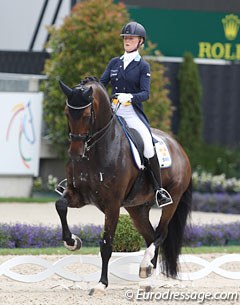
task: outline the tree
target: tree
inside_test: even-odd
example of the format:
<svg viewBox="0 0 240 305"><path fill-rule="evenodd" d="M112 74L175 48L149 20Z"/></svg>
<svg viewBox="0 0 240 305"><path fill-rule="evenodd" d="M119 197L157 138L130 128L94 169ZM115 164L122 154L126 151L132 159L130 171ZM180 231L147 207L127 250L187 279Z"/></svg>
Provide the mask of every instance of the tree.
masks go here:
<svg viewBox="0 0 240 305"><path fill-rule="evenodd" d="M150 64L151 68L151 86L150 99L144 105L145 112L149 120L152 127L160 129L169 133L171 129L172 108L170 99L168 97L168 90L166 87L168 83L168 79L165 76L165 67L160 63L154 60L147 60Z"/></svg>
<svg viewBox="0 0 240 305"><path fill-rule="evenodd" d="M181 143L186 150L190 153L197 149L202 142L202 109L201 107L202 89L197 65L194 63L192 53L185 53L183 62L180 65L178 77L179 81L179 99L180 103L179 107L180 119L178 134L178 138Z"/></svg>
<svg viewBox="0 0 240 305"><path fill-rule="evenodd" d="M57 80L61 79L70 86L78 84L80 80L87 76L91 75L99 78L105 69L110 59L123 53L122 39L120 39L120 31L123 25L129 22L129 16L126 8L123 3L116 4L111 0L87 0L76 4L73 9L70 15L66 17L61 27L57 28L53 27L49 28L50 38L47 48L51 50L50 57L46 62L44 72L48 78L43 85L43 90L45 94L44 103L44 117L46 125L46 131L49 138L55 145L61 155L66 152L67 136L67 122L63 111L65 101ZM153 126L169 129L163 125L169 122L169 112L161 110L160 103L166 100L166 91L162 91L166 81L163 76L163 69L158 63L152 63L153 71L152 75L153 83L158 82L158 85L153 85L151 95L153 109L149 110L150 114L150 121L154 122ZM160 118L161 125L157 126L157 119L152 121L151 116L156 114L159 110L163 112ZM158 107L154 110L154 106Z"/></svg>

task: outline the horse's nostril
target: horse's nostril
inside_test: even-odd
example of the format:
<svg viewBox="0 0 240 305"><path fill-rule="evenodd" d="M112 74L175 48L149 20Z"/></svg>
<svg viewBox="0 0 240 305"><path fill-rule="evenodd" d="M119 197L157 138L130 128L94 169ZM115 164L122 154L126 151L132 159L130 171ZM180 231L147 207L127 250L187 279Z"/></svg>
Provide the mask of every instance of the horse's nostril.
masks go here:
<svg viewBox="0 0 240 305"><path fill-rule="evenodd" d="M75 156L75 161L80 161L81 157L82 156L79 155Z"/></svg>
<svg viewBox="0 0 240 305"><path fill-rule="evenodd" d="M78 161L80 161L84 156L85 150L85 146L83 142L82 141L78 141L76 142L71 142L70 146L68 150L68 154L71 160Z"/></svg>

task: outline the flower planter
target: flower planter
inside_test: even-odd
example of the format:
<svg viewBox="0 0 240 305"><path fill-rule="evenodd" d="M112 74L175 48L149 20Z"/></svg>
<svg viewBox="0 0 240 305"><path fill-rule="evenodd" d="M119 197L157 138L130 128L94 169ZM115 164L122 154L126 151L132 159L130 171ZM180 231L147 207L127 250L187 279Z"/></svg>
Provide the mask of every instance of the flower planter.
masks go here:
<svg viewBox="0 0 240 305"><path fill-rule="evenodd" d="M52 191L33 191L32 194L32 198L53 198L53 200L54 200L59 198L59 196L56 192Z"/></svg>
<svg viewBox="0 0 240 305"><path fill-rule="evenodd" d="M228 193L224 192L214 193L209 193L193 192L193 198L192 203L193 207L193 211L210 212L222 213L231 214L240 214L240 193Z"/></svg>

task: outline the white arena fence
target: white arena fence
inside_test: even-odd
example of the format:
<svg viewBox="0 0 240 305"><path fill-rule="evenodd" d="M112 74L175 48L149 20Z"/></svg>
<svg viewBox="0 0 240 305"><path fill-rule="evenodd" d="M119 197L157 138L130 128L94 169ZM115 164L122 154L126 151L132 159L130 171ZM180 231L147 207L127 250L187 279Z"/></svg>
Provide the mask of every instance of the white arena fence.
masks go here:
<svg viewBox="0 0 240 305"><path fill-rule="evenodd" d="M10 259L0 265L0 276L5 276L13 280L25 283L32 283L42 281L47 279L53 275L57 275L67 280L74 282L95 282L99 281L101 269L101 260L100 256L82 255L70 255L62 258L53 263L37 256L18 256ZM216 258L210 262L194 255L181 255L179 259L180 265L185 266L190 263L203 267L199 270L191 272L180 272L178 276L178 280L197 280L205 277L212 273L217 274L225 278L239 280L240 278L240 269L236 272L225 270L220 266L227 263L240 263L240 254L228 254ZM143 257L144 250L139 252L129 253L114 253L109 265L109 273L114 276L123 280L135 282L139 282L141 280L138 275L139 265ZM72 272L67 270L66 267L72 264L85 264L97 267L99 270L91 273L82 275L77 272ZM41 266L44 270L38 273L30 274L21 274L10 270L13 268L25 264L29 264Z"/></svg>

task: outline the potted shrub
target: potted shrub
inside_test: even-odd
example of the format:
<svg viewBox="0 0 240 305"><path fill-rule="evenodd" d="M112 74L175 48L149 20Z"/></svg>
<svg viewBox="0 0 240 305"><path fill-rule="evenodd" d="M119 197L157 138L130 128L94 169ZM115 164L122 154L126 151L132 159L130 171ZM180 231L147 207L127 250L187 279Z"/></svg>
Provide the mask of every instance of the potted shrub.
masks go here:
<svg viewBox="0 0 240 305"><path fill-rule="evenodd" d="M140 251L141 247L143 247L144 243L143 237L139 234L133 225L132 221L129 216L130 215L120 215L117 227L113 244L113 252L133 252Z"/></svg>

